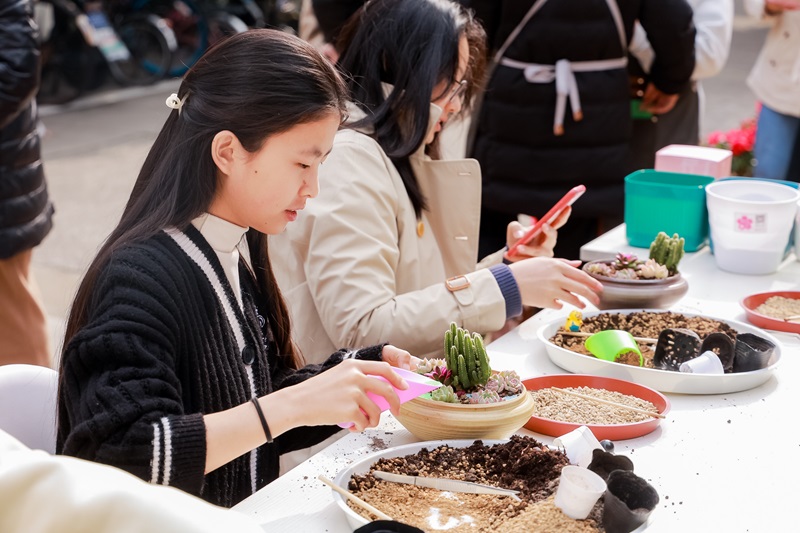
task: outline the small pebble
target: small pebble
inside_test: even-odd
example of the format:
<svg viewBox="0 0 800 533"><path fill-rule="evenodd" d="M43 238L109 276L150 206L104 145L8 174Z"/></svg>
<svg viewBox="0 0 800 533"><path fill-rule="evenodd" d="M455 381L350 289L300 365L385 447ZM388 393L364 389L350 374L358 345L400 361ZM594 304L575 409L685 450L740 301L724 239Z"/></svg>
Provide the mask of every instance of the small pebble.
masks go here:
<svg viewBox="0 0 800 533"><path fill-rule="evenodd" d="M615 448L614 443L610 440L606 439L599 442L602 447L606 452L613 453Z"/></svg>

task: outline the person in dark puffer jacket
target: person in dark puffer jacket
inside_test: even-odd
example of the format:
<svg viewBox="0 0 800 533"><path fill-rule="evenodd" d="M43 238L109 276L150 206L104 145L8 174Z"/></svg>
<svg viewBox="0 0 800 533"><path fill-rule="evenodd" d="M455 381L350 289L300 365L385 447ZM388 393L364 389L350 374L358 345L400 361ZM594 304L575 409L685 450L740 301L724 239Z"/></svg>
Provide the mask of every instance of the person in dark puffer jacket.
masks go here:
<svg viewBox="0 0 800 533"><path fill-rule="evenodd" d="M40 155L40 139L37 129L38 119L35 98L39 83L40 62L37 41L38 30L32 18L32 2L28 0L0 0L0 303L0 364L23 363L50 366L51 355L44 311L39 301L37 288L30 274L32 249L44 239L52 227L53 206L49 200Z"/></svg>
<svg viewBox="0 0 800 533"><path fill-rule="evenodd" d="M585 184L588 193L575 204L569 223L560 231L555 253L559 257L577 258L580 246L623 220L623 178L630 172L629 145L632 125L628 74L624 65L606 69L593 65L585 72L576 67L578 62L614 61L626 57L634 23L638 19L646 31L656 56L651 73L651 112L664 112L689 80L694 67L694 30L691 7L683 0L551 0L544 3L509 44L488 83L478 116L473 117L474 139L469 154L479 160L483 173L483 194L480 253L503 245L492 240L519 213L541 216L574 185ZM472 0L465 3L475 10L476 17L484 24L494 56L533 6L535 0ZM573 98L567 97L563 123L554 118L556 103L555 63L561 60L570 61L581 106L577 107ZM619 9L619 31L614 19L612 4Z"/></svg>

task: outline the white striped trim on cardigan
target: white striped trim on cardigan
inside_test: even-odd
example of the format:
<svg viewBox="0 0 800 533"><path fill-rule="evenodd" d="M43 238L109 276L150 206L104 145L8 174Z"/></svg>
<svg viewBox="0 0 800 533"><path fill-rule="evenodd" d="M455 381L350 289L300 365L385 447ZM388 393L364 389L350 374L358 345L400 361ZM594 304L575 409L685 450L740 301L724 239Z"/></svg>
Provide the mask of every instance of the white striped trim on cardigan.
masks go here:
<svg viewBox="0 0 800 533"><path fill-rule="evenodd" d="M170 480L172 453L172 445L171 438L172 434L168 417L163 417L161 420L164 430L164 466L163 485L170 485Z"/></svg>
<svg viewBox="0 0 800 533"><path fill-rule="evenodd" d="M163 231L170 236L189 258L193 260L205 274L216 294L219 301L222 306L235 337L237 344L237 351L240 355L245 346L244 336L241 325L235 314L231 303L224 290L222 282L203 252L185 233L175 228L170 228ZM254 494L257 490L257 448L250 451L251 489ZM252 367L249 363L245 365L252 398L256 398L256 389ZM237 305L241 305L237 300Z"/></svg>
<svg viewBox="0 0 800 533"><path fill-rule="evenodd" d="M153 423L154 432L153 443L153 457L151 465L151 477L150 482L154 484L158 484L158 477L160 465L160 457L161 445L160 440L161 430L160 423Z"/></svg>

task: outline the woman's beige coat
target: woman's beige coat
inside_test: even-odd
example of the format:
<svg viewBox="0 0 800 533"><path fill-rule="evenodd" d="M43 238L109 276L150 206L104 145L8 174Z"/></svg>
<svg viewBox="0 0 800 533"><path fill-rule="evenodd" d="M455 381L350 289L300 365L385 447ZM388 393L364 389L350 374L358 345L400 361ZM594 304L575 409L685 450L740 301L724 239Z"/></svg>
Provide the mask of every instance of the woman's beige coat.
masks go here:
<svg viewBox="0 0 800 533"><path fill-rule="evenodd" d="M488 332L499 330L505 322L505 301L491 271L476 266L480 212L481 178L479 164L474 160L435 161L420 153L412 156L412 165L429 205L422 218L423 231L419 235L416 215L398 171L374 139L354 130L338 131L332 152L319 170L320 192L283 234L270 237L270 255L276 276L292 315L294 338L309 363L340 347L354 348L386 341L420 356L440 356L443 334L452 320L471 331ZM445 284L445 279L465 274L470 286L452 293ZM500 262L501 252L484 259L480 267ZM442 110L432 105L431 125L435 125ZM360 116L354 108L350 117Z"/></svg>

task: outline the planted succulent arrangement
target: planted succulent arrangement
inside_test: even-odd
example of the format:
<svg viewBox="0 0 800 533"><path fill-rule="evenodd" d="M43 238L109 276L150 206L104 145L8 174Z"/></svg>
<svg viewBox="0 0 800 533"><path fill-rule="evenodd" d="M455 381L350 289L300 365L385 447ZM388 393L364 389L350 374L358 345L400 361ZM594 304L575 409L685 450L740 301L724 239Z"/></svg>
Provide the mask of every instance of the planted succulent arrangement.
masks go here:
<svg viewBox="0 0 800 533"><path fill-rule="evenodd" d="M424 359L416 371L440 382L443 386L431 393L431 399L449 403L480 404L495 403L522 392L524 388L518 374L513 371L492 372L481 334L472 333L452 323L444 335L444 359Z"/></svg>
<svg viewBox="0 0 800 533"><path fill-rule="evenodd" d="M650 280L665 279L678 274L678 265L684 255L684 239L676 233L671 238L664 232L660 232L650 246L648 260L640 260L635 254L618 253L613 261L599 261L588 264L585 269L588 273L622 280Z"/></svg>

